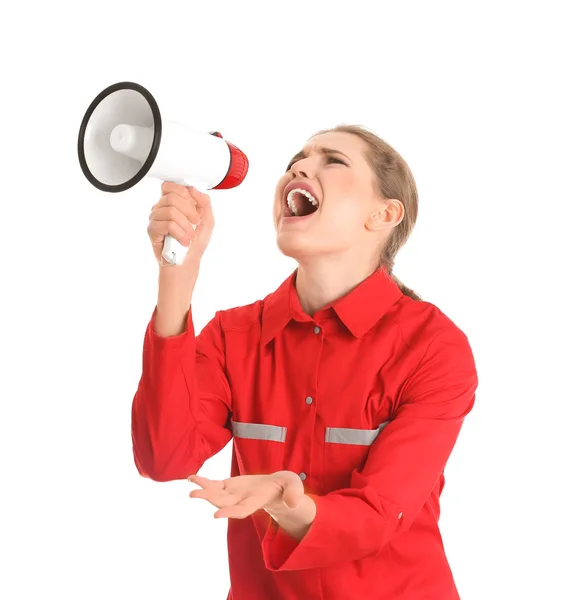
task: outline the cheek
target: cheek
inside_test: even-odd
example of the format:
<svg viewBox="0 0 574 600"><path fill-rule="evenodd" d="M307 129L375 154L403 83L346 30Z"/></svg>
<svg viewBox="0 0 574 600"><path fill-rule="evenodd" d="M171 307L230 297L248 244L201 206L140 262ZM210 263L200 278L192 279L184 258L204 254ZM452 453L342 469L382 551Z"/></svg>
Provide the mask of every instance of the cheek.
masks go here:
<svg viewBox="0 0 574 600"><path fill-rule="evenodd" d="M337 181L336 188L333 200L333 205L340 218L347 219L352 222L363 222L368 214L371 191L367 190L362 182L358 181L356 177L344 176L350 174L340 174L343 176Z"/></svg>
<svg viewBox="0 0 574 600"><path fill-rule="evenodd" d="M358 200L352 196L348 196L330 205L323 215L321 228L330 239L337 244L351 242L358 239L364 231L365 217L364 206L362 210Z"/></svg>
<svg viewBox="0 0 574 600"><path fill-rule="evenodd" d="M364 220L366 207L364 205L356 196L356 194L348 194L341 197L329 205L329 211L325 211L330 215L330 219L338 220L342 223L353 224L361 222Z"/></svg>

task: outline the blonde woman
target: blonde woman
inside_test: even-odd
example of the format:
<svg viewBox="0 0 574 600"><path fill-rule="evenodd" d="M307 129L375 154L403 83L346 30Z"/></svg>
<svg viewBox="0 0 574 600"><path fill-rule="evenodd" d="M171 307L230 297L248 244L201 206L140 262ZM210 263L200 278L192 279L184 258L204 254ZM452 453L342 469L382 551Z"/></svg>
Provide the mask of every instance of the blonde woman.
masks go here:
<svg viewBox="0 0 574 600"><path fill-rule="evenodd" d="M188 478L199 486L189 496L206 500L218 509L214 516L228 519L228 548L231 586L227 600L455 600L459 597L438 526L445 467L466 416L473 408L478 381L473 354L466 336L441 310L402 284L393 274L394 258L417 222L418 198L414 177L400 154L372 132L359 126L341 126L315 134L291 161L276 187L273 213L279 251L297 261L298 267L275 291L253 304L216 312L199 334L194 333L192 293L214 224L209 195L171 183L163 183L161 199L152 209L148 231L160 267L158 299L145 334L142 376L133 401L132 428L135 463L140 474L158 482ZM233 439L231 478L216 482L196 475L207 460ZM190 248L184 264L176 268L161 262L162 241L168 233Z"/></svg>

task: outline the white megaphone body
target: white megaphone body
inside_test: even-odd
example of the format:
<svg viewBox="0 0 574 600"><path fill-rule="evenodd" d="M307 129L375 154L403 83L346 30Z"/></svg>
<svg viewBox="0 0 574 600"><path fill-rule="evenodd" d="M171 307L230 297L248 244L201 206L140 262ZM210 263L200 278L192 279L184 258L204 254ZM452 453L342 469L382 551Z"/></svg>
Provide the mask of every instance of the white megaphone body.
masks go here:
<svg viewBox="0 0 574 600"><path fill-rule="evenodd" d="M81 124L78 140L78 156L83 173L94 186L105 192L120 192L131 188L146 176L194 187L204 192L210 189L229 189L237 186L244 180L249 166L247 157L241 150L223 139L219 132L200 132L178 123L162 120L158 106L151 93L137 83L121 82L108 87L95 98L86 112ZM181 265L189 249L169 235L165 238L162 257L172 265Z"/></svg>

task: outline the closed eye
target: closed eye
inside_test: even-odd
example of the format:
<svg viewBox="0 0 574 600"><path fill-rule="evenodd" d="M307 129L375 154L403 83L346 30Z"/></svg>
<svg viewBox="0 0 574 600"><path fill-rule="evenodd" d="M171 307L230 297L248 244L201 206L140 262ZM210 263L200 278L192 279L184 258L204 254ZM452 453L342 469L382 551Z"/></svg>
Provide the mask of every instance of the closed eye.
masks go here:
<svg viewBox="0 0 574 600"><path fill-rule="evenodd" d="M332 161L339 164L343 164L343 165L347 166L345 162L333 156L327 156L327 161L328 163ZM286 172L290 170L292 167L297 161L298 160L292 160L287 167Z"/></svg>

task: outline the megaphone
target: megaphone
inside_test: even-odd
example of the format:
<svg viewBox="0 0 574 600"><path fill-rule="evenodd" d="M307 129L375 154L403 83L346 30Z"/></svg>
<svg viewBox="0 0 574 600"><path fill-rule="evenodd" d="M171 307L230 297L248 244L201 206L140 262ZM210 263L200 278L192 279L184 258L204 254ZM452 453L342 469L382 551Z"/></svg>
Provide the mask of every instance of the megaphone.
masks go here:
<svg viewBox="0 0 574 600"><path fill-rule="evenodd" d="M146 176L194 187L204 192L210 189L228 189L238 186L245 178L249 166L247 156L234 145L224 140L219 132L199 132L179 123L162 120L158 105L151 93L141 85L131 82L120 82L107 87L91 103L82 120L78 138L78 155L81 168L88 181L100 190L113 193L128 190ZM189 249L169 235L165 238L162 257L172 265L181 265Z"/></svg>

